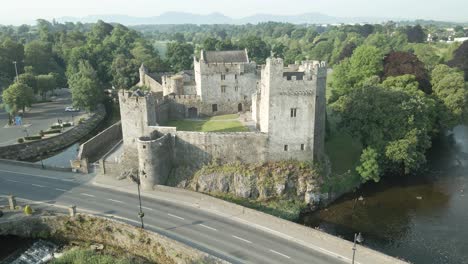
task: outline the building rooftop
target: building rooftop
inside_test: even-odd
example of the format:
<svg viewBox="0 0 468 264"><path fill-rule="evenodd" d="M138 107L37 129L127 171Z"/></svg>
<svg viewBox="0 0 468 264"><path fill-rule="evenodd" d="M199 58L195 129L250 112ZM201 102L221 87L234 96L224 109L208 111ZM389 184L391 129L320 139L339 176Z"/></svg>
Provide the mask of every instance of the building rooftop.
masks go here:
<svg viewBox="0 0 468 264"><path fill-rule="evenodd" d="M202 51L202 59L203 59L208 63L249 63L249 59L246 50L235 50L231 51Z"/></svg>

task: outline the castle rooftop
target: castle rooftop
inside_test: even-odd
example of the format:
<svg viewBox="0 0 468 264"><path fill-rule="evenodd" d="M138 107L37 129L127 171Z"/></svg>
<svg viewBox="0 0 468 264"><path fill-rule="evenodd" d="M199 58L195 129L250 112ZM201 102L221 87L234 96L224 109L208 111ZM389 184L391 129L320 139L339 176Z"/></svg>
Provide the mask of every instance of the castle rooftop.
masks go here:
<svg viewBox="0 0 468 264"><path fill-rule="evenodd" d="M249 60L248 55L246 50L235 50L231 51L202 51L202 59L207 63L249 63Z"/></svg>

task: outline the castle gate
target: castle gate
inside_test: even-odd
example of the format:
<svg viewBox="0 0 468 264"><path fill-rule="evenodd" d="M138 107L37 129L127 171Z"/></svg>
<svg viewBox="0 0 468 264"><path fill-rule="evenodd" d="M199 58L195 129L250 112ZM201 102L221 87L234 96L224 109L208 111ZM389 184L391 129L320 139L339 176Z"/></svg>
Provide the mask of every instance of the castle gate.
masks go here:
<svg viewBox="0 0 468 264"><path fill-rule="evenodd" d="M198 118L198 109L195 107L190 107L188 110L188 117L191 118Z"/></svg>

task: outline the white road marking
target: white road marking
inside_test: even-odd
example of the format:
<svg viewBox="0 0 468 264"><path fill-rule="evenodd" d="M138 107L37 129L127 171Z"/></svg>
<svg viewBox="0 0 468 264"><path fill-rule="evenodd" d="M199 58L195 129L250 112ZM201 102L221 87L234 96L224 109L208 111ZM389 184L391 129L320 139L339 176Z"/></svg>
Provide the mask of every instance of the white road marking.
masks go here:
<svg viewBox="0 0 468 264"><path fill-rule="evenodd" d="M5 181L13 182L18 183L22 183L22 182L11 180L5 179Z"/></svg>
<svg viewBox="0 0 468 264"><path fill-rule="evenodd" d="M186 220L183 218L178 216L168 213L169 216L182 220Z"/></svg>
<svg viewBox="0 0 468 264"><path fill-rule="evenodd" d="M70 179L64 179L53 177L43 175L33 174L24 173L12 171L6 170L0 170L1 172L5 172L15 174L30 176L37 177L45 178L55 180L61 181L65 181L74 182L74 180Z"/></svg>
<svg viewBox="0 0 468 264"><path fill-rule="evenodd" d="M124 204L124 202L122 201L111 199L106 199L113 202L118 203Z"/></svg>
<svg viewBox="0 0 468 264"><path fill-rule="evenodd" d="M43 188L46 186L35 184L31 184L32 186L41 187L39 188Z"/></svg>
<svg viewBox="0 0 468 264"><path fill-rule="evenodd" d="M56 190L66 192L68 191L63 189L57 188L54 189Z"/></svg>
<svg viewBox="0 0 468 264"><path fill-rule="evenodd" d="M198 224L201 226L208 229L215 231L217 231L217 229L207 226L203 224Z"/></svg>
<svg viewBox="0 0 468 264"><path fill-rule="evenodd" d="M147 209L145 210L153 211L153 209L148 207L142 206L140 207L143 209Z"/></svg>
<svg viewBox="0 0 468 264"><path fill-rule="evenodd" d="M80 194L86 196L91 197L95 197L95 196L90 194L84 193L82 193Z"/></svg>
<svg viewBox="0 0 468 264"><path fill-rule="evenodd" d="M281 256L286 258L290 259L290 257L286 255L271 249L269 251Z"/></svg>
<svg viewBox="0 0 468 264"><path fill-rule="evenodd" d="M248 240L238 237L234 235L231 236L237 239L251 244L252 242Z"/></svg>

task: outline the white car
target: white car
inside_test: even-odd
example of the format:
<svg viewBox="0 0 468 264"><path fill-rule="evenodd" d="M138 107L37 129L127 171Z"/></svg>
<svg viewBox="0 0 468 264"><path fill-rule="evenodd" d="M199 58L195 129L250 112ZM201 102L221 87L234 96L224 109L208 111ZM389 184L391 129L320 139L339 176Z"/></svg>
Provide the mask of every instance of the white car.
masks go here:
<svg viewBox="0 0 468 264"><path fill-rule="evenodd" d="M80 108L75 108L71 106L69 106L65 108L65 111L68 112L79 112L80 110Z"/></svg>

